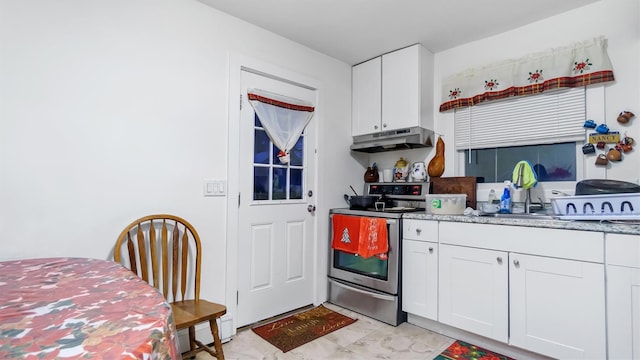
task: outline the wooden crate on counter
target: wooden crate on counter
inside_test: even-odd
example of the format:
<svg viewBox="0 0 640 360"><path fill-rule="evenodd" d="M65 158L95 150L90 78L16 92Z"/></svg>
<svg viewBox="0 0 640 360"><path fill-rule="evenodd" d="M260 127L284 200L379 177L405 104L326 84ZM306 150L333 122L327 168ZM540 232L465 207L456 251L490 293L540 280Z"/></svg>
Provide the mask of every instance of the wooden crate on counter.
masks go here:
<svg viewBox="0 0 640 360"><path fill-rule="evenodd" d="M467 176L461 177L434 177L430 178L431 187L430 192L432 194L466 194L466 207L470 207L476 209L477 204L476 193L477 177Z"/></svg>

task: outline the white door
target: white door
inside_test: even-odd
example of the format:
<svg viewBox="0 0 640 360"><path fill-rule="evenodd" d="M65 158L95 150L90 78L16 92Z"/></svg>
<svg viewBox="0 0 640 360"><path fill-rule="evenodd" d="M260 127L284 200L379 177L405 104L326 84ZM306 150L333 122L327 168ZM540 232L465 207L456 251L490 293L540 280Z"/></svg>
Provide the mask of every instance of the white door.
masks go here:
<svg viewBox="0 0 640 360"><path fill-rule="evenodd" d="M273 145L247 99L247 89L258 89L316 103L316 91L243 70L241 77L242 102L240 132L239 186L240 194L238 219L238 285L237 326L242 326L293 310L313 303L313 237L315 233L314 209L307 208L315 205L315 119L311 120L291 153L289 164L282 164L277 156L279 150Z"/></svg>

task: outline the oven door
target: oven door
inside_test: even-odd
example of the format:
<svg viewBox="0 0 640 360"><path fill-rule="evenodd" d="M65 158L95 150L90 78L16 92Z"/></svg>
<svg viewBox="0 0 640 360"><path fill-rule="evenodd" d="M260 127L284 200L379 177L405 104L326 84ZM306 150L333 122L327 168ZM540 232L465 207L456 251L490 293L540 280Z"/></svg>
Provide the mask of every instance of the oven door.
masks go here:
<svg viewBox="0 0 640 360"><path fill-rule="evenodd" d="M331 278L337 279L394 295L398 294L399 276L399 262L400 250L399 246L400 236L400 219L386 219L387 225L389 252L386 260L382 260L375 256L366 259L360 256L333 249L331 247L331 239L333 239L333 225L332 223L333 215L330 215L330 251L329 274Z"/></svg>

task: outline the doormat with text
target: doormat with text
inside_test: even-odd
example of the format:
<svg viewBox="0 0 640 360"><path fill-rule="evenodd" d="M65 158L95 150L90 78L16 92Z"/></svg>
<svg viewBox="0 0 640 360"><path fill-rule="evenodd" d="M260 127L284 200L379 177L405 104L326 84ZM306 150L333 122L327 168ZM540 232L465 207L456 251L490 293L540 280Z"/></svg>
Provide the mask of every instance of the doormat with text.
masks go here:
<svg viewBox="0 0 640 360"><path fill-rule="evenodd" d="M321 306L251 329L258 335L282 351L287 352L295 348L355 322L356 320L326 308Z"/></svg>
<svg viewBox="0 0 640 360"><path fill-rule="evenodd" d="M515 360L515 359L505 356L465 342L457 340L433 360L460 360L473 359L475 360L480 359L503 360Z"/></svg>

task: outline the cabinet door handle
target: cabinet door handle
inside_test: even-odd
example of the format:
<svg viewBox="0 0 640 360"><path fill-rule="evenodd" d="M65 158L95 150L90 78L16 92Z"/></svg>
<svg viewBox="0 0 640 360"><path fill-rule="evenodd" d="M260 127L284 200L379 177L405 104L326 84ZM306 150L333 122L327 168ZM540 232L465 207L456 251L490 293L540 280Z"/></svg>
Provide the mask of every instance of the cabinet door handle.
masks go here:
<svg viewBox="0 0 640 360"><path fill-rule="evenodd" d="M429 249L429 253L433 253L433 249L434 251L433 247L429 247L428 251Z"/></svg>
<svg viewBox="0 0 640 360"><path fill-rule="evenodd" d="M497 262L498 264L502 264L502 257L497 257Z"/></svg>
<svg viewBox="0 0 640 360"><path fill-rule="evenodd" d="M387 125L385 122L383 125L383 128L386 128L387 126Z"/></svg>
<svg viewBox="0 0 640 360"><path fill-rule="evenodd" d="M418 235L420 234L422 230L419 228L418 229L417 227L416 232Z"/></svg>
<svg viewBox="0 0 640 360"><path fill-rule="evenodd" d="M519 260L515 259L513 262L515 266L515 267L519 267L520 263L519 265Z"/></svg>
<svg viewBox="0 0 640 360"><path fill-rule="evenodd" d="M377 131L378 127L377 125L376 125L374 125L374 129L376 129Z"/></svg>

